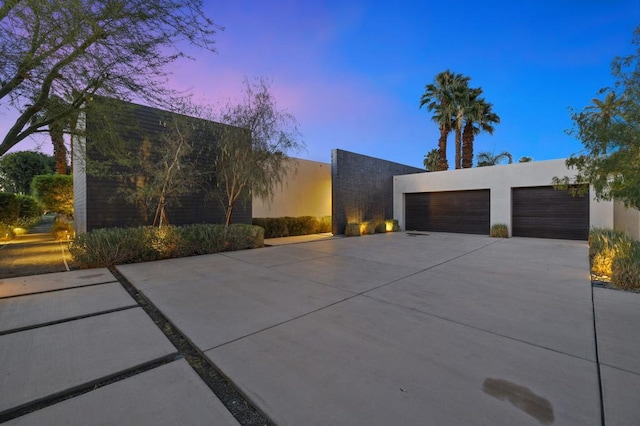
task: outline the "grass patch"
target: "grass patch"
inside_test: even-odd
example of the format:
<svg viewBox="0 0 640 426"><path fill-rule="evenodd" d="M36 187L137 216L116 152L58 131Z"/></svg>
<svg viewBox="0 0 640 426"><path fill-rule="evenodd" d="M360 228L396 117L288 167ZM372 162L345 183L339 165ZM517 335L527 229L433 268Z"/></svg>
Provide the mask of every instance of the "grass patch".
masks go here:
<svg viewBox="0 0 640 426"><path fill-rule="evenodd" d="M499 223L491 226L490 231L490 237L497 238L507 238L509 237L508 226L505 224Z"/></svg>
<svg viewBox="0 0 640 426"><path fill-rule="evenodd" d="M73 239L75 235L75 231L72 223L66 216L62 215L58 215L55 219L50 232L54 239L59 240L68 240Z"/></svg>
<svg viewBox="0 0 640 426"><path fill-rule="evenodd" d="M589 255L592 275L599 279L610 282L613 287L626 290L640 291L640 243L622 232L609 229L595 228L590 231L589 238Z"/></svg>

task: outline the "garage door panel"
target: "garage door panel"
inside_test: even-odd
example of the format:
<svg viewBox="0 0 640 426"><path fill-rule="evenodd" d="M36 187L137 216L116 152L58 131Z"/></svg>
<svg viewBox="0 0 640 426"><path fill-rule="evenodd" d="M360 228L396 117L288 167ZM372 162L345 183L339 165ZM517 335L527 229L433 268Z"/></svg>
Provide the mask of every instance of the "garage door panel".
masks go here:
<svg viewBox="0 0 640 426"><path fill-rule="evenodd" d="M575 197L566 191L558 191L549 186L512 189L512 224L514 236L584 240L588 239L589 225L589 196Z"/></svg>
<svg viewBox="0 0 640 426"><path fill-rule="evenodd" d="M490 198L489 190L475 190L471 191L455 191L424 193L413 193L405 194L405 229L410 230L483 234L488 234L489 230Z"/></svg>

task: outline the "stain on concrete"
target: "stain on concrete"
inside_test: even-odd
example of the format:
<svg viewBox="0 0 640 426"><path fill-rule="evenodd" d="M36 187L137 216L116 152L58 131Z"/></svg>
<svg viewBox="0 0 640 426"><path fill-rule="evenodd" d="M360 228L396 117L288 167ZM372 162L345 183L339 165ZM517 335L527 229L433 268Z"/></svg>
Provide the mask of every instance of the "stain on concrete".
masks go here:
<svg viewBox="0 0 640 426"><path fill-rule="evenodd" d="M555 421L553 406L548 400L535 394L529 388L502 379L486 378L482 386L483 392L499 400L507 400L514 406L537 420L542 424L551 424Z"/></svg>

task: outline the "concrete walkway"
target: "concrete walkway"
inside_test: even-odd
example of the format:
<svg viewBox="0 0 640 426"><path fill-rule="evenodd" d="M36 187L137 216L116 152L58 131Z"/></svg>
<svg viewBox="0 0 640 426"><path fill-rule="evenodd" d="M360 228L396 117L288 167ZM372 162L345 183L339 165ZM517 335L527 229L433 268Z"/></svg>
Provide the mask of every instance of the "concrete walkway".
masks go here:
<svg viewBox="0 0 640 426"><path fill-rule="evenodd" d="M9 242L0 243L0 278L14 277L66 271L70 269L77 269L68 251L68 241L56 241L50 233L54 218L54 215L45 215L43 220L26 234L18 236Z"/></svg>
<svg viewBox="0 0 640 426"><path fill-rule="evenodd" d="M635 424L640 417L637 395L640 391L640 295L598 288L592 290L589 280L586 242L516 238L501 240L481 236L433 233L417 236L397 233L343 238L117 267L119 271L269 419L278 424L433 424L446 425L543 424L594 425ZM9 424L114 424L235 424L234 419L161 331L107 270L97 269L0 281L0 419L21 406L35 410L11 420ZM33 402L53 400L57 403L39 406ZM72 396L58 402L58 396Z"/></svg>

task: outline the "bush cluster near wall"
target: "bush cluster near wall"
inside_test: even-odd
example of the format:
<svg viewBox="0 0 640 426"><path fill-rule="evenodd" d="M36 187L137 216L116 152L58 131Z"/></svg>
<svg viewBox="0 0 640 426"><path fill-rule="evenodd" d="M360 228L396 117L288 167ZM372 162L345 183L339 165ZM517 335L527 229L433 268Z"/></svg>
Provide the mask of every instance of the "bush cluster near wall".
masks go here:
<svg viewBox="0 0 640 426"><path fill-rule="evenodd" d="M31 185L32 191L36 197L43 205L46 210L62 214L69 216L73 216L73 176L69 175L59 175L38 175L33 178Z"/></svg>
<svg viewBox="0 0 640 426"><path fill-rule="evenodd" d="M359 223L355 222L346 224L344 235L350 237L353 236L357 236L380 233L393 232L399 232L399 225L397 219L392 220L378 221L377 222L371 221L367 221Z"/></svg>
<svg viewBox="0 0 640 426"><path fill-rule="evenodd" d="M326 233L331 232L331 216L327 216L320 218L309 216L303 216L299 217L262 218L253 218L253 225L262 227L265 231L264 238L274 238L314 234L319 233Z"/></svg>
<svg viewBox="0 0 640 426"><path fill-rule="evenodd" d="M490 237L497 238L509 238L508 227L506 224L499 223L491 226L490 231Z"/></svg>
<svg viewBox="0 0 640 426"><path fill-rule="evenodd" d="M157 227L111 228L97 229L78 236L72 242L69 249L75 260L85 267L104 267L118 264L133 263L238 250L262 247L264 243L264 233L261 227L243 224L235 224L230 226L206 224L194 224L195 225Z"/></svg>
<svg viewBox="0 0 640 426"><path fill-rule="evenodd" d="M640 243L622 232L609 229L603 229L595 228L590 231L589 238L589 255L591 263L591 271L596 277L605 278L609 278L612 286L618 288L626 290L640 290Z"/></svg>
<svg viewBox="0 0 640 426"><path fill-rule="evenodd" d="M15 237L15 229L22 229L24 233L25 231L38 223L43 213L43 207L36 199L30 196L2 192L0 195L0 241L9 240Z"/></svg>

